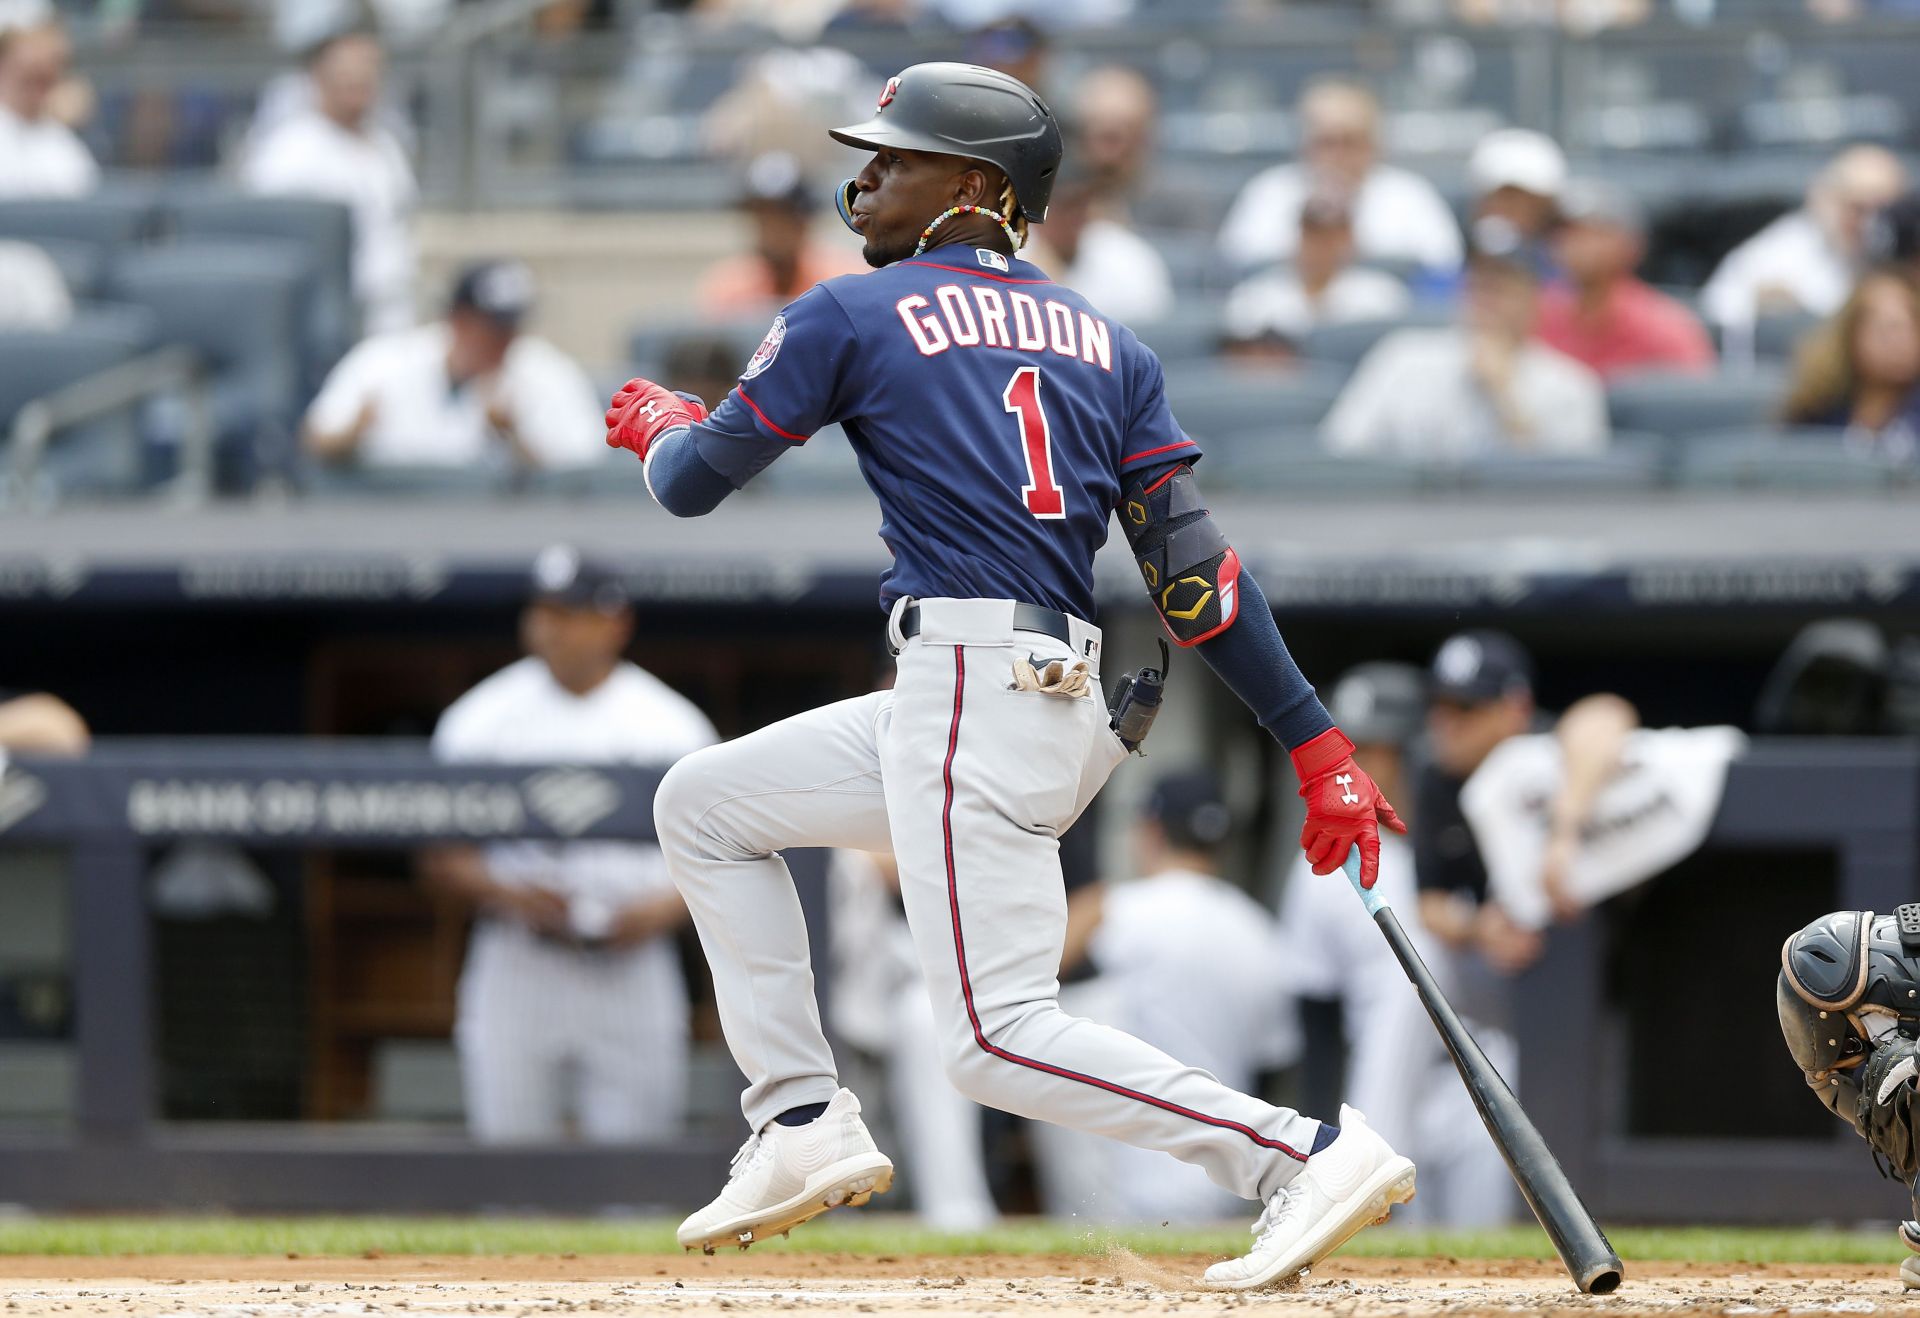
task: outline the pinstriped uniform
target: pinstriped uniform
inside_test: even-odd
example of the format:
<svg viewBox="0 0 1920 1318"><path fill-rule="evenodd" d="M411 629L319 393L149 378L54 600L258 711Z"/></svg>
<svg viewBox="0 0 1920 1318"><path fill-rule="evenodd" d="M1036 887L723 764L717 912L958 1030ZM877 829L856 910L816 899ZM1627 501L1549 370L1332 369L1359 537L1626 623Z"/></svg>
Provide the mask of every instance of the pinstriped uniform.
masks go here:
<svg viewBox="0 0 1920 1318"><path fill-rule="evenodd" d="M517 922L486 917L477 922L460 986L456 1029L471 1128L488 1141L539 1141L562 1136L570 1110L583 1137L596 1141L629 1142L672 1135L686 1103L687 1001L677 951L667 937L623 950L590 950L543 938ZM691 702L633 664L621 663L602 685L581 697L564 690L539 660L527 657L478 684L445 712L434 735L434 753L445 760L577 764L670 762L717 739L711 724ZM517 841L489 846L485 856L495 882L552 888L566 896L576 929L592 935L626 904L663 891L670 883L658 847L632 843ZM539 777L527 789L545 815L563 829L603 809L592 781L560 772Z"/></svg>

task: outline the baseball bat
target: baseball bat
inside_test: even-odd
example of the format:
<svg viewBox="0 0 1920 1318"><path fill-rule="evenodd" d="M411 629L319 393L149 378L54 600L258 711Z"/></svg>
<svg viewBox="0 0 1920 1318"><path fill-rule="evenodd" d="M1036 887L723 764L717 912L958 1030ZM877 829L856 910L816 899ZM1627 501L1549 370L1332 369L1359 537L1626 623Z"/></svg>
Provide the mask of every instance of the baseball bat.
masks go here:
<svg viewBox="0 0 1920 1318"><path fill-rule="evenodd" d="M1446 999L1380 891L1361 887L1359 850L1356 843L1345 862L1345 870L1367 910L1398 959L1440 1035L1486 1127L1527 1202L1559 1254L1572 1280L1583 1293L1606 1296L1618 1288L1623 1278L1623 1264L1523 1108Z"/></svg>

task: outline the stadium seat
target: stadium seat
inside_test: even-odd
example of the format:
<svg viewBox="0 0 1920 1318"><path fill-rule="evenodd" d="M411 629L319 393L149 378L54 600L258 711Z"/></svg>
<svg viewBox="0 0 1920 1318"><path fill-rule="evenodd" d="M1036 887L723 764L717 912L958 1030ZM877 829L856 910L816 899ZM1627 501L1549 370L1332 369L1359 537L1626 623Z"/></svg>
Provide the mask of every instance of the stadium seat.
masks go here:
<svg viewBox="0 0 1920 1318"><path fill-rule="evenodd" d="M304 382L310 392L316 390L329 369L358 337L358 313L353 299L351 263L353 237L351 212L342 203L305 198L256 196L229 191L196 189L167 195L163 204L167 223L174 234L186 241L215 241L231 237L285 241L304 247L310 255L311 280L304 292L302 321Z"/></svg>
<svg viewBox="0 0 1920 1318"><path fill-rule="evenodd" d="M11 435L14 421L25 404L135 358L153 345L153 323L136 315L81 314L64 330L50 332L0 331L0 463L12 466ZM56 435L42 463L40 476L62 493L124 490L137 486L143 473L136 410L129 409Z"/></svg>
<svg viewBox="0 0 1920 1318"><path fill-rule="evenodd" d="M262 471L290 472L299 403L298 362L300 295L310 277L309 255L298 244L238 240L215 243L182 243L127 251L116 265L109 285L115 297L147 307L156 316L162 340L184 344L198 353L208 377L214 430L220 444L222 485L245 487Z"/></svg>
<svg viewBox="0 0 1920 1318"><path fill-rule="evenodd" d="M1887 488L1900 478L1914 475L1911 467L1901 468L1833 429L1756 429L1690 436L1678 445L1678 482L1693 488L1756 488L1802 490L1851 490Z"/></svg>
<svg viewBox="0 0 1920 1318"><path fill-rule="evenodd" d="M46 237L31 240L32 244L45 252L59 270L70 296L77 300L96 297L102 289L110 263L110 249L102 244L84 240Z"/></svg>
<svg viewBox="0 0 1920 1318"><path fill-rule="evenodd" d="M1145 321L1131 326L1139 340L1153 350L1164 364L1204 361L1214 356L1219 346L1221 327L1221 306L1211 299L1188 297L1181 299L1170 314L1157 320Z"/></svg>
<svg viewBox="0 0 1920 1318"><path fill-rule="evenodd" d="M1785 387L1782 379L1771 373L1727 373L1705 376L1649 372L1618 380L1608 389L1608 408L1614 428L1675 437L1763 424L1776 414Z"/></svg>
<svg viewBox="0 0 1920 1318"><path fill-rule="evenodd" d="M1332 363L1351 370L1385 337L1401 329L1442 327L1452 322L1453 314L1450 308L1419 308L1397 318L1358 321L1323 327L1310 332L1303 346L1303 355L1310 360Z"/></svg>
<svg viewBox="0 0 1920 1318"><path fill-rule="evenodd" d="M395 498L400 499L471 499L503 496L511 490L512 478L510 472L479 467L410 466L315 466L303 477L302 485L310 496L323 499Z"/></svg>
<svg viewBox="0 0 1920 1318"><path fill-rule="evenodd" d="M1660 436L1615 432L1606 451L1590 455L1564 455L1507 451L1479 456L1462 463L1458 470L1459 483L1465 488L1474 489L1580 493L1613 490L1649 489L1661 483L1667 444Z"/></svg>
<svg viewBox="0 0 1920 1318"><path fill-rule="evenodd" d="M86 197L17 199L0 202L0 235L34 240L43 238L85 241L111 248L128 245L151 234L155 217L153 192L140 186L107 186Z"/></svg>
<svg viewBox="0 0 1920 1318"><path fill-rule="evenodd" d="M1315 426L1325 417L1342 384L1342 373L1311 362L1291 368L1263 369L1213 362L1176 365L1167 369L1166 393L1174 415L1183 428L1206 446L1248 433Z"/></svg>

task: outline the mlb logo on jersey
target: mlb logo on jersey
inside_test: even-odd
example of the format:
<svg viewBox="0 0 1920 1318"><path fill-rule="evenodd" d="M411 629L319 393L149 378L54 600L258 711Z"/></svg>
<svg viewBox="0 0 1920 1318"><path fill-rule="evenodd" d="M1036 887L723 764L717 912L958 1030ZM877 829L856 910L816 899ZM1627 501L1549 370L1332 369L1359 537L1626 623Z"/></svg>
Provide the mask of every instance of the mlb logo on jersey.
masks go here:
<svg viewBox="0 0 1920 1318"><path fill-rule="evenodd" d="M981 266L1007 273L1010 269L1008 259L999 253L988 249L976 249L976 255Z"/></svg>
<svg viewBox="0 0 1920 1318"><path fill-rule="evenodd" d="M787 335L787 324L784 312L776 317L766 336L754 353L745 369L739 378L743 381L755 378L774 362Z"/></svg>

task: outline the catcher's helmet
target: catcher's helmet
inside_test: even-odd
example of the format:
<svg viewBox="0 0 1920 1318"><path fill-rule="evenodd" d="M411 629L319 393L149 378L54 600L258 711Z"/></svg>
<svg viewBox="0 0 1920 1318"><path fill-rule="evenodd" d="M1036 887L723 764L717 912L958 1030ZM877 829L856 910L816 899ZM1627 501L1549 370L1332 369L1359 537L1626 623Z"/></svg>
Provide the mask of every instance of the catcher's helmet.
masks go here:
<svg viewBox="0 0 1920 1318"><path fill-rule="evenodd" d="M1012 184L1020 214L1032 222L1043 222L1062 155L1062 133L1052 112L1040 97L1017 79L989 68L959 63L937 62L913 65L888 81L873 117L863 123L832 130L829 136L850 147L872 150L891 148L961 156L990 163L1004 172Z"/></svg>

